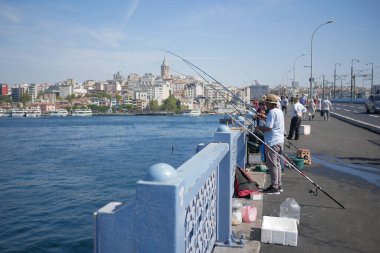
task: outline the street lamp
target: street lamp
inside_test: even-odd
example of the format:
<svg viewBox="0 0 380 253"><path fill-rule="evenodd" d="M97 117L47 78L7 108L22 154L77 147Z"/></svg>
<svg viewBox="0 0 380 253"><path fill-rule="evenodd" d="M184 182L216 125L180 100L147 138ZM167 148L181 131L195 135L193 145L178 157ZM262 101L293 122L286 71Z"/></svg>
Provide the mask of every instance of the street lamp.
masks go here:
<svg viewBox="0 0 380 253"><path fill-rule="evenodd" d="M293 82L294 84L292 85L294 89L295 82L295 68L296 70L295 65L297 60L301 57L306 55L306 53L304 53L300 55L295 58L293 66Z"/></svg>
<svg viewBox="0 0 380 253"><path fill-rule="evenodd" d="M341 64L339 63L335 63L334 74L334 82L333 86L334 84L333 89L333 97L335 100L336 88L336 67L337 65L341 66Z"/></svg>
<svg viewBox="0 0 380 253"><path fill-rule="evenodd" d="M313 78L313 70L312 66L313 64L313 60L312 55L313 57L313 50L312 52L313 46L313 39L316 32L316 31L324 25L326 25L334 22L335 21L331 19L321 24L317 27L315 29L312 34L311 41L311 59L311 65L310 63L311 72L309 81L310 83L310 99L312 96L312 87L314 79Z"/></svg>
<svg viewBox="0 0 380 253"><path fill-rule="evenodd" d="M355 99L355 94L354 96L355 91L354 82L353 67L353 63L354 61L356 62L360 62L359 59L355 59L357 58L353 59L352 58L351 65L351 102L354 97Z"/></svg>
<svg viewBox="0 0 380 253"><path fill-rule="evenodd" d="M370 94L374 93L373 92L373 78L374 80L373 75L373 63L367 63L366 65L372 64L370 65L372 65L371 74L371 87Z"/></svg>

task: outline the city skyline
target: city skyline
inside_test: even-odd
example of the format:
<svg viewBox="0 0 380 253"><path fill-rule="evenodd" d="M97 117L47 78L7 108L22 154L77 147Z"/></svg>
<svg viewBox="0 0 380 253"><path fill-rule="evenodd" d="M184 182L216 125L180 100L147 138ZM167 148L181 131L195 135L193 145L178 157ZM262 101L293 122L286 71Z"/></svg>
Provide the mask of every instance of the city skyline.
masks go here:
<svg viewBox="0 0 380 253"><path fill-rule="evenodd" d="M91 1L47 1L37 0L32 2L26 1L0 1L0 51L2 58L0 69L0 83L54 83L71 78L79 82L87 80L109 80L118 70L125 76L131 73L142 75L146 73L160 74L160 67L164 58L167 59L172 74L198 75L182 61L167 53L163 49L171 51L185 58L201 68L223 84L241 87L253 84L256 79L260 84L274 86L281 84L290 85L293 78L293 68L296 61L296 77L304 88L309 85L310 69L303 66L310 66L310 42L313 31L319 25L332 18L336 21L319 29L313 40L313 76L320 82L323 74L328 81L333 81L335 63L341 63L337 67L337 74L349 75L352 63L356 72L361 70L360 74L370 74L372 62L374 66L374 84L380 84L380 52L378 46L380 39L380 17L376 14L380 7L380 2L367 0L363 1L350 0L346 1L257 0L219 1L108 1L103 3ZM368 76L357 80L357 87L369 86ZM351 80L347 76L345 84ZM351 62L358 58L360 62Z"/></svg>

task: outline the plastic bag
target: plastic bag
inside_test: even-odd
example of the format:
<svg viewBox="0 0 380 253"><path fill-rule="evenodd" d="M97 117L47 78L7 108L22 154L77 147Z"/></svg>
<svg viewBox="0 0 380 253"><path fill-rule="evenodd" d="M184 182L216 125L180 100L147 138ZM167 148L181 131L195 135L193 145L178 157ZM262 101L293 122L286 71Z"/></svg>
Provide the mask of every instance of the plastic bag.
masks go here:
<svg viewBox="0 0 380 253"><path fill-rule="evenodd" d="M250 223L256 220L257 214L257 208L252 206L244 206L242 209L242 213L243 217L242 218L243 222Z"/></svg>

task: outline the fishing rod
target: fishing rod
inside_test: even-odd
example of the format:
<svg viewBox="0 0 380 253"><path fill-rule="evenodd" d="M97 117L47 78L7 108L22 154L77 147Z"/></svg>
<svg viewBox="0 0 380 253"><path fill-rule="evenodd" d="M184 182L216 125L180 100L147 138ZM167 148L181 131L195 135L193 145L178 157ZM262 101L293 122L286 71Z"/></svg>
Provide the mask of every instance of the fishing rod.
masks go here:
<svg viewBox="0 0 380 253"><path fill-rule="evenodd" d="M337 204L343 209L345 209L345 207L339 202L329 194L310 178L301 171L288 156L283 153L280 154L275 151L267 144L256 135L249 129L237 120L227 113L232 119L242 127L252 134L261 142L279 155L279 157L285 161L289 162L290 166L294 169L305 178L310 182L316 187L316 190L315 191L311 189L310 189L309 193L313 193L315 197L316 195L317 197L318 190L322 191L323 193ZM286 161L285 159L286 157Z"/></svg>
<svg viewBox="0 0 380 253"><path fill-rule="evenodd" d="M233 92L231 91L221 83L214 78L199 67L182 57L168 50L164 49L162 49L163 51L168 53L180 59L193 69L193 70L215 90L220 94L213 86L212 84L211 84L198 72L199 71L210 78L221 87L244 105L249 108L249 110L258 116L260 116L256 109L249 104L247 103ZM288 145L285 145L290 149L290 145L297 149L299 149L298 147L291 142L286 137L285 140L286 140ZM223 94L221 94L223 98L224 98Z"/></svg>
<svg viewBox="0 0 380 253"><path fill-rule="evenodd" d="M205 81L207 85L217 92L220 95L224 98L224 94L219 90L214 87L203 75L198 72L202 71L203 74L205 72L198 67L191 63L187 60L173 53L171 53L182 60L196 73ZM255 108L254 108L250 105L249 105L234 93L233 92L229 90L220 83L216 81L218 83L227 90L240 100L246 107L247 105L252 108L250 111L259 115ZM254 123L243 114L232 102L226 99L226 101L232 105L236 111L246 119L250 124L254 125ZM289 148L290 148L290 145L294 147L298 150L299 148L291 142L286 138L284 136L285 142L285 146ZM261 131L259 133L263 134ZM215 81L214 77L213 80Z"/></svg>
<svg viewBox="0 0 380 253"><path fill-rule="evenodd" d="M310 193L314 193L315 196L317 196L317 191L319 190L323 192L323 193L337 204L342 208L345 209L345 207L339 202L329 194L316 183L301 171L299 169L295 164L288 156L283 153L281 153L281 154L277 152L254 133L231 115L226 112L226 113L232 120L236 122L247 131L257 138L258 140L272 151L278 154L280 158L284 161L289 163L289 165L310 182L316 187L316 191L310 190ZM169 51L165 50L166 51L178 57L184 61L186 63L209 85L215 90L218 92L213 85L210 85L210 82L203 77L196 69L197 69L203 73L204 73L212 79L218 83L215 79L211 77L206 73L193 64L181 57ZM238 113L251 123L254 124L232 103L230 103ZM244 101L239 98L245 104L246 104ZM233 92L232 94L236 96Z"/></svg>
<svg viewBox="0 0 380 253"><path fill-rule="evenodd" d="M222 87L223 89L229 93L236 99L243 103L245 106L250 108L251 110L254 109L251 105L247 103L234 93L214 78L199 67L182 57L168 50L162 49L164 51L182 60L183 61L188 65L193 67L193 71L194 69L194 68L198 70L210 78L216 83ZM204 79L203 76L202 78Z"/></svg>

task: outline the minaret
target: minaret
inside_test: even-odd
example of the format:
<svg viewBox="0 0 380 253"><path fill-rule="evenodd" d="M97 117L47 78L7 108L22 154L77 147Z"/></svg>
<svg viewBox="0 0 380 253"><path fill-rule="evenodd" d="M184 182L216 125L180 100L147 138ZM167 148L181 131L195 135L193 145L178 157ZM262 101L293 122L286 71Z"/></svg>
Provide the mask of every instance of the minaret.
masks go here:
<svg viewBox="0 0 380 253"><path fill-rule="evenodd" d="M161 75L163 79L165 79L169 77L169 64L168 66L167 62L165 57L161 66Z"/></svg>

